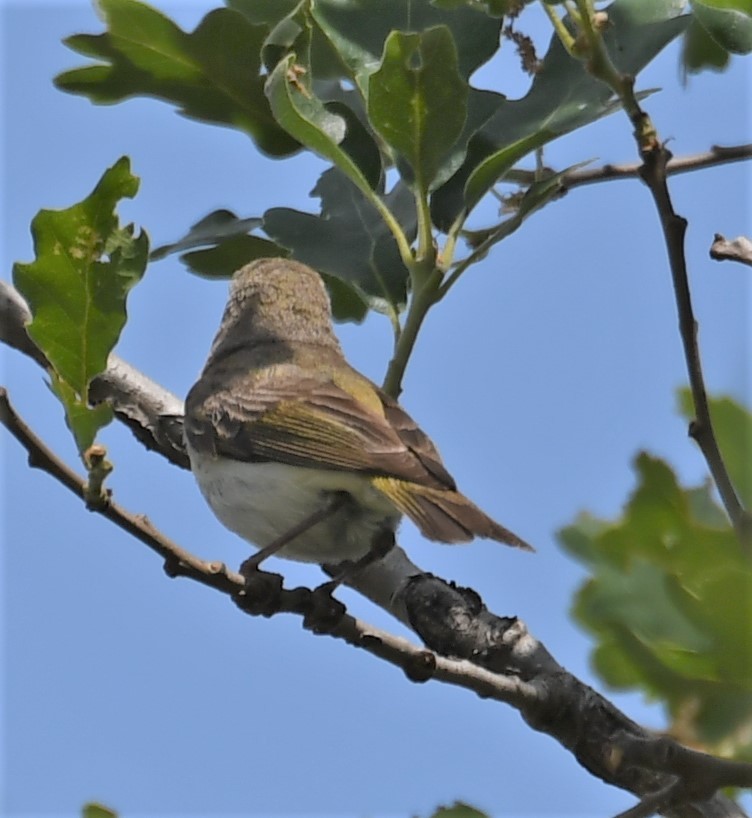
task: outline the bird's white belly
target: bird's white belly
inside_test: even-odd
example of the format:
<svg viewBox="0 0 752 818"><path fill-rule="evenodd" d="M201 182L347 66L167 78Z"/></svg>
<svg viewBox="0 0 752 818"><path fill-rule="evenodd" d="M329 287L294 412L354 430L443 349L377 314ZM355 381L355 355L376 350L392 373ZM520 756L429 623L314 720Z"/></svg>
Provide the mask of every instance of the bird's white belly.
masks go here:
<svg viewBox="0 0 752 818"><path fill-rule="evenodd" d="M368 552L375 533L386 528L394 530L401 515L384 494L374 488L366 477L358 474L328 470L317 470L277 463L249 463L197 454L188 447L192 470L202 493L217 517L225 526L259 548L267 545L324 506L333 492L347 492L356 500L295 538L279 552L279 556L302 561L330 563L356 559Z"/></svg>

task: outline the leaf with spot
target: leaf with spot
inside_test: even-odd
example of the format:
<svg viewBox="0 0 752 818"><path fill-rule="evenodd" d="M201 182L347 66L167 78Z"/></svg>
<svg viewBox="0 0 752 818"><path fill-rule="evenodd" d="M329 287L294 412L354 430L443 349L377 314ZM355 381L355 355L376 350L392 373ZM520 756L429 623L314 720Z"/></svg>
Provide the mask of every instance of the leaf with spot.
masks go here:
<svg viewBox="0 0 752 818"><path fill-rule="evenodd" d="M380 67L368 77L368 117L377 131L408 167L402 178L411 179L421 193L425 194L434 183L441 167L461 134L467 117L468 84L459 73L457 53L450 29L443 25L418 33L392 32L386 41Z"/></svg>
<svg viewBox="0 0 752 818"><path fill-rule="evenodd" d="M363 138L362 128L353 113L351 119L341 113L330 110L315 95L306 68L297 63L295 54L291 53L279 62L267 81L266 90L273 113L278 122L297 140L309 149L332 162L343 172L360 191L370 198L375 196L374 187L378 182L380 173L375 173L371 159L373 152L363 150L360 138L357 151L349 151L348 131L358 127Z"/></svg>
<svg viewBox="0 0 752 818"><path fill-rule="evenodd" d="M498 51L501 21L487 16L483 11L470 8L444 9L426 0L349 0L345 4L340 0L316 0L311 9L312 16L326 37L331 41L365 98L370 74L377 69L381 61L385 43L392 32L421 33L440 25L449 29L456 49L458 69L465 81Z"/></svg>
<svg viewBox="0 0 752 818"><path fill-rule="evenodd" d="M41 210L31 223L36 259L30 263L15 263L13 271L14 284L29 303L32 319L27 328L29 335L47 358L53 371L52 388L66 407L67 418L82 453L92 443L97 430L108 421L109 415L102 407L88 407L88 389L92 379L106 368L109 354L114 347L126 322L126 300L129 290L143 277L148 257L148 237L143 231L136 235L133 224L121 227L115 209L121 199L135 196L140 181L131 174L129 158L124 157L106 171L91 194L81 202L64 210Z"/></svg>

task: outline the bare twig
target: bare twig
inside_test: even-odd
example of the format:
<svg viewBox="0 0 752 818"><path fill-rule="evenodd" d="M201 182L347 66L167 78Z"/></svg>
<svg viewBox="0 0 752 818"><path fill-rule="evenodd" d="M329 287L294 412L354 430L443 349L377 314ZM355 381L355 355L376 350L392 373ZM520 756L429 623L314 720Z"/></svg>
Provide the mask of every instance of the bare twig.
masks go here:
<svg viewBox="0 0 752 818"><path fill-rule="evenodd" d="M670 176L686 173L730 163L752 159L752 143L732 146L712 146L709 151L671 158L666 165L666 173ZM561 183L563 192L587 185L614 180L640 179L641 162L634 163L606 164L599 167L578 171L573 171L562 176ZM506 180L523 185L530 185L542 178L540 170L532 171L514 169L507 174ZM543 172L552 175L557 171L546 168Z"/></svg>
<svg viewBox="0 0 752 818"><path fill-rule="evenodd" d="M696 416L689 426L689 434L698 444L705 458L725 509L743 548L752 554L752 517L743 507L733 485L716 440L709 409L697 340L698 326L693 310L688 278L684 243L687 221L675 212L667 183L667 168L672 156L659 137L651 118L642 108L634 90L634 77L622 74L614 64L602 37L602 27L595 24L592 4L587 0L575 0L579 13L578 23L587 46L583 53L587 70L616 94L633 127L633 134L642 163L638 172L650 191L658 213L668 254L678 313L680 331Z"/></svg>
<svg viewBox="0 0 752 818"><path fill-rule="evenodd" d="M733 240L728 240L720 234L716 234L709 254L712 259L721 261L726 260L736 261L747 265L752 266L752 240L744 236L740 236Z"/></svg>
<svg viewBox="0 0 752 818"><path fill-rule="evenodd" d="M650 190L658 212L668 253L679 319L679 325L696 416L689 426L689 434L697 443L705 458L723 504L740 541L746 549L752 550L752 523L735 490L715 437L704 380L698 343L698 324L694 314L688 278L684 242L687 222L674 211L668 187L665 168L671 154L664 145L656 143L651 149L643 152L643 165L641 176Z"/></svg>

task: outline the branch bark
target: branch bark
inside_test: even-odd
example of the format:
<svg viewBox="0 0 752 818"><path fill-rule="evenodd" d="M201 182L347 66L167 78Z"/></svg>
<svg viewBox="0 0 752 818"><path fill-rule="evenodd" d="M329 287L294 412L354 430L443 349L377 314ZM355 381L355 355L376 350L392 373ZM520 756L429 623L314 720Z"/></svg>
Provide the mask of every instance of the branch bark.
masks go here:
<svg viewBox="0 0 752 818"><path fill-rule="evenodd" d="M111 501L97 511L162 556L168 576L185 576L230 596L246 613L268 615L279 610L299 614L307 628L339 638L401 668L412 681L438 680L514 706L534 729L555 737L593 775L645 798L675 788L682 775L653 760L661 755L634 757L629 748L648 747L667 740L654 738L596 692L567 672L517 617L499 617L488 610L474 590L458 588L421 570L398 548L347 583L410 626L422 638L428 650L361 621L313 589L283 589L281 577L268 575L255 594L248 594L242 577L221 563L204 561L165 537L144 516L134 515ZM182 401L113 355L107 371L95 381L98 399L111 401L118 418L127 424L141 442L181 467L187 464L182 442ZM84 496L84 480L53 455L13 411L4 392L0 393L0 420L28 451L31 465L44 469L80 497ZM0 340L45 366L46 362L29 340L23 327L30 313L14 288L0 281ZM665 813L673 818L746 818L739 805L716 793L698 800L695 791L682 791L684 800L673 800ZM717 774L717 760L707 756L709 768ZM736 782L735 778L719 780L718 786ZM752 765L742 765L748 774L752 774ZM683 753L693 752L675 745Z"/></svg>
<svg viewBox="0 0 752 818"><path fill-rule="evenodd" d="M728 240L720 234L716 234L709 254L712 259L721 261L726 260L736 261L747 265L752 266L752 240L744 236L740 236L733 240Z"/></svg>

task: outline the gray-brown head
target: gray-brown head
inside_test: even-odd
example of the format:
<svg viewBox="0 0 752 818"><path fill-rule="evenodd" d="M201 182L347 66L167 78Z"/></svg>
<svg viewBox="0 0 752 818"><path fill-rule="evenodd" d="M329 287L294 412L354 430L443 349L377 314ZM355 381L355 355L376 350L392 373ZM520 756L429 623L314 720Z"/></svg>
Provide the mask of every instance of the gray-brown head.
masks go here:
<svg viewBox="0 0 752 818"><path fill-rule="evenodd" d="M332 327L330 301L321 277L311 268L301 263L281 258L266 258L256 260L246 265L234 274L231 284L229 298L220 327L211 349L210 359L241 347L250 347L267 343L283 342L323 346L341 350Z"/></svg>

